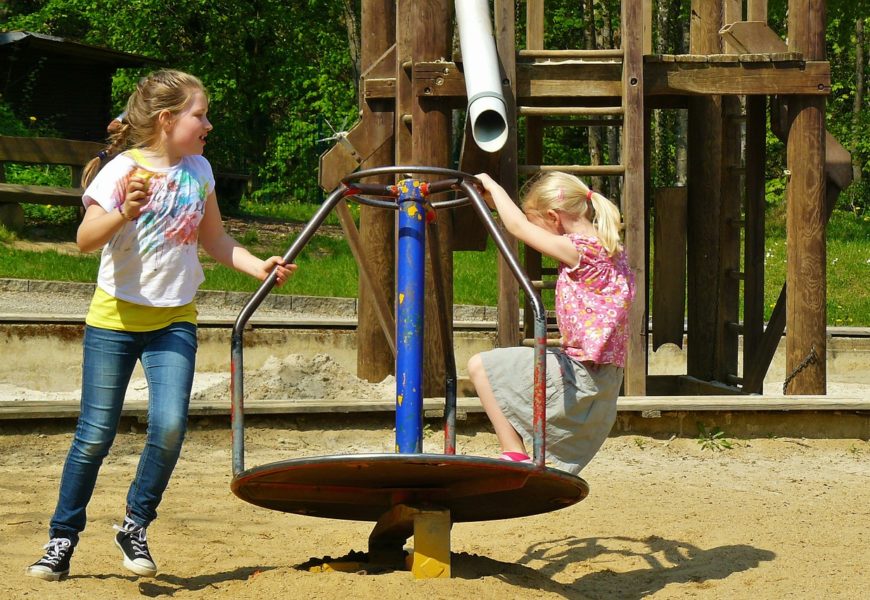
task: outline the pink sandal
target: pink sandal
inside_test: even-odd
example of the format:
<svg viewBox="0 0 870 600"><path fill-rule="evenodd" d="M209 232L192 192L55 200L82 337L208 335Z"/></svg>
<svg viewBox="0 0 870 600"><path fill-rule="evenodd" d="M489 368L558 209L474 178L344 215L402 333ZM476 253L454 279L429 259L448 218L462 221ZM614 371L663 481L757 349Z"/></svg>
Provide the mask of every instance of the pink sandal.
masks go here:
<svg viewBox="0 0 870 600"><path fill-rule="evenodd" d="M498 459L512 462L531 463L533 462L531 458L527 455L523 453L519 452L511 452L507 451L502 453Z"/></svg>

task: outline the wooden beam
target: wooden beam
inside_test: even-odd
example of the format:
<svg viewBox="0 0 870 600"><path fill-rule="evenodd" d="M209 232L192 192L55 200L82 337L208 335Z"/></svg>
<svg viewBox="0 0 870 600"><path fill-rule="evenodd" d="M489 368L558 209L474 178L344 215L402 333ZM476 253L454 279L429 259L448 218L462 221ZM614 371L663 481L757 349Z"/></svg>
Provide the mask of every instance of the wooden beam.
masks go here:
<svg viewBox="0 0 870 600"><path fill-rule="evenodd" d="M706 62L682 62L649 64L646 71L646 82L649 88L648 95L686 94L703 96L720 94L735 95L756 95L799 94L823 96L830 94L830 65L823 61L810 61L786 68L775 62L761 62L712 63Z"/></svg>
<svg viewBox="0 0 870 600"><path fill-rule="evenodd" d="M747 0L747 8L746 21L761 21L766 22L768 13L768 0Z"/></svg>
<svg viewBox="0 0 870 600"><path fill-rule="evenodd" d="M357 340L357 377L377 383L394 372L395 358L395 323L392 310L395 285L394 252L394 214L390 211L362 205L360 211L359 248L355 252L360 269ZM395 75L396 53L395 35L396 5L395 0L363 0L361 7L361 78ZM394 163L394 144L395 102L385 99L367 99L361 94L360 102L362 118L373 122L360 140L354 139L355 145L363 145L366 139L383 139L383 143L363 157L359 167L364 169L388 165ZM355 225L343 203L338 207L341 221L350 242L356 239ZM390 175L365 179L367 183L392 183Z"/></svg>
<svg viewBox="0 0 870 600"><path fill-rule="evenodd" d="M544 0L527 0L526 13L527 20L526 31L526 49L531 50L542 50L544 46L545 20L544 13Z"/></svg>
<svg viewBox="0 0 870 600"><path fill-rule="evenodd" d="M518 198L517 157L516 67L515 26L516 18L514 0L494 0L494 31L504 85L502 91L506 101L507 109L508 139L500 153L499 182L511 198ZM497 346L502 347L516 346L520 341L519 320L519 284L503 258L499 255L498 266L499 294L498 305ZM518 242L511 234L504 232L507 243L514 256L518 256Z"/></svg>
<svg viewBox="0 0 870 600"><path fill-rule="evenodd" d="M653 351L664 344L671 343L683 348L685 309L686 273L686 224L687 196L685 187L658 188L654 195L655 214L654 227L654 249L652 319Z"/></svg>
<svg viewBox="0 0 870 600"><path fill-rule="evenodd" d="M791 173L787 188L787 286L789 290L786 301L786 379L790 382L785 392L789 394L826 394L826 282L825 139L825 99L797 95L789 100L790 126L787 143L787 167ZM789 49L802 52L810 59L823 61L825 54L825 0L790 0L788 22Z"/></svg>
<svg viewBox="0 0 870 600"><path fill-rule="evenodd" d="M769 55L721 55L721 60L711 62L708 56L697 56L700 60L647 60L644 67L644 91L648 98L657 96L726 94L733 95L767 95L790 94L828 95L830 91L830 64L824 61L808 61L789 59L771 60ZM621 94L621 65L604 63L580 64L572 62L535 63L517 62L517 103L528 106L542 99L574 99L588 103L605 98L619 98ZM435 62L415 64L417 88L413 91L416 95L452 98L458 107L466 93L463 74L454 63ZM393 98L395 94L395 79L367 79L363 93L366 98ZM578 86L576 81L584 81L583 86Z"/></svg>
<svg viewBox="0 0 870 600"><path fill-rule="evenodd" d="M624 381L625 396L641 396L646 394L647 358L647 327L646 313L647 303L646 280L647 273L644 151L645 147L644 106L643 19L642 5L636 2L621 2L622 44L624 55L622 80L624 117L622 152L622 163L625 169L623 184L622 208L625 222L625 246L629 264L635 276L636 286L636 296L629 313L629 332Z"/></svg>
<svg viewBox="0 0 870 600"><path fill-rule="evenodd" d="M722 128L721 171L719 229L718 288L716 344L714 348L715 366L714 378L718 381L726 382L730 376L736 376L738 372L738 332L728 327L727 323L736 323L739 319L739 303L740 281L732 275L740 272L740 252L741 230L735 225L741 218L743 192L741 174L742 169L741 156L741 109L739 99L735 96L723 96L722 100L723 120Z"/></svg>
<svg viewBox="0 0 870 600"><path fill-rule="evenodd" d="M450 167L451 109L440 99L435 97L415 96L412 103L411 164L438 167ZM413 61L434 61L449 54L452 46L452 4L446 0L414 0L410 27L413 37ZM437 314L438 304L433 293L427 291L425 301L425 315L424 334L426 350L424 356L423 381L424 395L439 396L444 393L445 373L444 348L452 348L452 340L442 340ZM442 219L439 228L441 239L439 259L443 276L442 283L447 302L448 319L452 318L453 302L453 268L450 241L452 235L450 219ZM427 290L434 290L432 270L427 259L425 286Z"/></svg>
<svg viewBox="0 0 870 600"><path fill-rule="evenodd" d="M721 97L715 96L691 97L689 105L687 189L688 193L687 316L687 375L710 382L716 373L715 352L718 322L717 304L719 297L719 222L721 201L723 120ZM721 52L718 34L721 24L721 12L717 2L692 0L692 18L690 32L690 52L696 56Z"/></svg>
<svg viewBox="0 0 870 600"><path fill-rule="evenodd" d="M525 140L526 146L525 159L528 164L541 164L543 160L543 123L540 117L531 116L526 118L526 133ZM530 279L539 281L542 277L542 254L527 245L524 250L524 268ZM535 335L532 305L527 294L524 294L523 338L528 339L534 339Z"/></svg>
<svg viewBox="0 0 870 600"><path fill-rule="evenodd" d="M750 370L759 348L764 328L764 273L765 239L765 176L766 154L766 99L762 96L749 96L746 100L745 206L744 261L743 359L744 389L747 393L761 393L760 382L754 384L753 390L748 387L746 375Z"/></svg>

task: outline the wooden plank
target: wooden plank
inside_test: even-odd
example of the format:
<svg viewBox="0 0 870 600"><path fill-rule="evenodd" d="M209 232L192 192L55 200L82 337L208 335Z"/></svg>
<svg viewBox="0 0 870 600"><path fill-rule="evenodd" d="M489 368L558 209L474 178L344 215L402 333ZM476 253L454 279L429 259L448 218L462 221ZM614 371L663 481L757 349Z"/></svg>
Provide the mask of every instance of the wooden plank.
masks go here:
<svg viewBox="0 0 870 600"><path fill-rule="evenodd" d="M77 166L84 166L107 146L100 143L57 138L33 137L0 136L0 161L24 163L29 164L55 164Z"/></svg>
<svg viewBox="0 0 870 600"><path fill-rule="evenodd" d="M624 111L622 106L571 107L519 106L518 111L519 115L525 116L609 116L607 115L621 116Z"/></svg>
<svg viewBox="0 0 870 600"><path fill-rule="evenodd" d="M763 397L739 395L726 395L704 396L683 394L678 396L657 398L653 397L639 398L620 397L617 401L617 411L622 412L664 411L696 412L721 411L725 412L736 411L862 411L870 410L870 403L867 399L846 397L805 396L801 397Z"/></svg>
<svg viewBox="0 0 870 600"><path fill-rule="evenodd" d="M797 94L829 95L830 91L830 65L827 61L788 62L772 62L769 55L746 55L743 62L713 62L681 61L646 61L644 85L646 97L687 94L698 95L721 94L756 95ZM517 101L522 105L546 98L587 100L621 96L621 65L617 63L541 63L517 62ZM465 98L464 76L458 69L448 68L439 62L440 73L435 71L427 64L417 64L414 69L427 78L418 80L416 94L458 99ZM366 98L394 98L396 91L395 79L365 80L363 93Z"/></svg>
<svg viewBox="0 0 870 600"><path fill-rule="evenodd" d="M666 343L673 343L682 349L684 334L686 280L686 240L687 196L685 186L655 189L654 249L652 319L653 351Z"/></svg>
<svg viewBox="0 0 870 600"><path fill-rule="evenodd" d="M540 97L564 97L581 98L620 97L622 93L621 77L622 67L619 63L595 63L591 64L571 63L543 63L537 64L519 61L516 66L517 70L517 82L516 93L518 102L525 104L527 98ZM578 85L577 81L583 81L583 86Z"/></svg>
<svg viewBox="0 0 870 600"><path fill-rule="evenodd" d="M28 203L63 206L82 206L82 196L84 192L84 188L69 188L50 186L24 185L0 183L0 203Z"/></svg>
<svg viewBox="0 0 870 600"><path fill-rule="evenodd" d="M526 30L526 50L542 50L544 47L544 31L545 27L544 8L544 0L527 0L526 15L527 19Z"/></svg>
<svg viewBox="0 0 870 600"><path fill-rule="evenodd" d="M615 176L624 175L626 168L621 165L521 165L517 168L519 173L525 175L529 175L541 172L554 171L561 171L578 175L591 176L597 175L604 176Z"/></svg>
<svg viewBox="0 0 870 600"><path fill-rule="evenodd" d="M730 23L723 26L719 32L722 37L727 43L732 52L738 54L783 52L787 47L783 39L768 26L767 22L762 20L755 21L749 20Z"/></svg>
<svg viewBox="0 0 870 600"><path fill-rule="evenodd" d="M519 51L518 56L522 59L572 59L595 60L617 59L623 57L623 51L620 49L562 49L556 50L528 49Z"/></svg>
<svg viewBox="0 0 870 600"><path fill-rule="evenodd" d="M809 61L798 67L784 67L772 62L762 63L673 63L649 64L646 70L647 95L660 95L681 94L704 95L726 94L733 95L765 95L786 94L829 95L831 83L829 63L822 61Z"/></svg>
<svg viewBox="0 0 870 600"><path fill-rule="evenodd" d="M808 395L802 396L774 397L736 395L682 395L655 397L618 397L617 412L636 412L659 411L663 412L752 411L764 412L769 411L870 411L870 400L861 397ZM368 413L391 413L395 411L395 400L378 401L274 398L245 403L245 415L338 415ZM79 400L59 401L0 401L0 421L58 419L73 419L79 417L80 405ZM215 402L192 400L189 409L190 417L211 416L229 417L230 409L228 400ZM147 417L147 402L127 400L122 410L122 417L143 420ZM458 416L485 412L477 397L457 398ZM444 406L444 399L435 397L423 399L423 411L428 416L439 416Z"/></svg>
<svg viewBox="0 0 870 600"><path fill-rule="evenodd" d="M644 117L643 6L636 2L623 2L621 6L622 44L624 54L622 83L623 91L624 122L623 126L622 163L625 168L622 200L621 205L625 223L625 247L629 264L635 276L636 286L636 296L629 313L629 333L624 380L625 395L642 397L646 392L647 360L647 338L646 299L647 257L646 253L645 166L644 155L646 143L645 136Z"/></svg>
<svg viewBox="0 0 870 600"><path fill-rule="evenodd" d="M518 177L517 118L516 105L517 87L515 13L515 5L513 0L494 0L494 32L504 85L502 91L506 101L508 130L508 139L500 153L499 182L511 198L518 198ZM519 284L500 254L498 261L499 296L498 303L497 346L502 347L516 346L520 340L519 305ZM504 232L507 244L514 256L518 257L518 242L511 234Z"/></svg>
<svg viewBox="0 0 870 600"><path fill-rule="evenodd" d="M748 388L746 376L759 349L764 327L765 204L766 124L766 99L761 96L749 96L746 100L746 129L745 217L744 254L743 267L745 275L744 283L743 338L744 391L751 393L761 393L760 380L754 379L752 388Z"/></svg>

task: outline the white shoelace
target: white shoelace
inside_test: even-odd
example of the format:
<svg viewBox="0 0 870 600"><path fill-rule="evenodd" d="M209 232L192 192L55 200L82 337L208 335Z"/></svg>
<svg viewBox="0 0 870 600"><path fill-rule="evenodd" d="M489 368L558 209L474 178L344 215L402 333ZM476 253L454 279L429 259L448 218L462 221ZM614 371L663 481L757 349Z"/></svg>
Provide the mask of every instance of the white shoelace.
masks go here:
<svg viewBox="0 0 870 600"><path fill-rule="evenodd" d="M53 567L59 563L61 559L61 554L71 546L71 541L66 538L53 538L44 547L46 552L40 562L49 564Z"/></svg>
<svg viewBox="0 0 870 600"><path fill-rule="evenodd" d="M133 547L135 556L140 556L150 561L151 559L147 546L146 535L146 528L142 527L127 519L126 518L123 526L113 525L113 529L125 533L132 534L130 537Z"/></svg>

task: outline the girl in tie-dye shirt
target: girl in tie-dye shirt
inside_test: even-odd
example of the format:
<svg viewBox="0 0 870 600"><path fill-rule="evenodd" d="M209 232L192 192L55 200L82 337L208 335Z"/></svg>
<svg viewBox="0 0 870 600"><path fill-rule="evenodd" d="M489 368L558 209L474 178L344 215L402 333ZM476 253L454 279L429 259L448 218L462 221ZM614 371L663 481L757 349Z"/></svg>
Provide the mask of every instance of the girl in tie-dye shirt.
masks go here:
<svg viewBox="0 0 870 600"><path fill-rule="evenodd" d="M195 294L204 277L197 254L198 244L219 262L264 281L272 273L280 286L296 268L277 255L261 261L225 233L215 195L212 169L202 153L212 126L207 117L208 100L201 82L195 76L164 69L142 79L128 101L123 120L111 135L111 145L87 166L83 180L85 215L76 235L79 248L85 252L103 248L97 287L86 318L80 416L71 448L63 468L58 499L43 557L27 568L26 574L52 582L68 576L71 558L86 521L86 508L94 489L98 471L113 442L130 376L137 362L141 362L149 388L147 437L137 471L126 498L125 515L114 539L125 568L140 576L154 576L157 568L147 546L146 529L157 515L156 511L180 453L185 433L197 343Z"/></svg>
<svg viewBox="0 0 870 600"><path fill-rule="evenodd" d="M589 462L606 438L616 418L616 401L622 381L626 350L628 313L635 294L635 282L619 239L621 220L619 210L610 200L592 190L576 176L552 171L535 180L527 189L521 211L501 187L486 174L477 175L486 190L487 199L498 212L507 230L527 245L559 261L555 303L562 348L546 350L547 404L546 458L557 467L576 474ZM525 444L532 441L532 411L534 348L500 348L471 357L468 372L502 446L502 459L530 463Z"/></svg>

